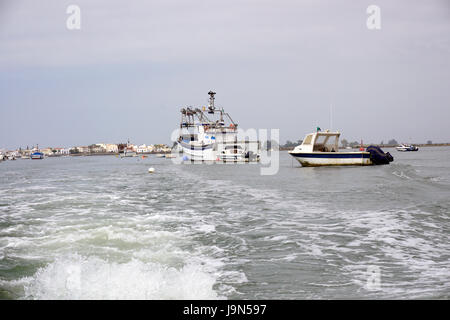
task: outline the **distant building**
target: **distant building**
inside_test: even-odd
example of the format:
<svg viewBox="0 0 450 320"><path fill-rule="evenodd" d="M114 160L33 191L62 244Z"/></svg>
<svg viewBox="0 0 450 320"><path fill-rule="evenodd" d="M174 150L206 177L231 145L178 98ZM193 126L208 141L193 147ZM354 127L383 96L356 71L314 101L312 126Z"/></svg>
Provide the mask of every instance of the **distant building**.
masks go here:
<svg viewBox="0 0 450 320"><path fill-rule="evenodd" d="M20 152L22 156L30 156L31 154L31 150L27 149L22 149Z"/></svg>
<svg viewBox="0 0 450 320"><path fill-rule="evenodd" d="M53 153L52 148L43 148L45 149L40 149L40 150L45 156L49 156L53 155Z"/></svg>
<svg viewBox="0 0 450 320"><path fill-rule="evenodd" d="M58 156L65 155L69 154L69 149L67 148L51 148L52 150L53 155Z"/></svg>
<svg viewBox="0 0 450 320"><path fill-rule="evenodd" d="M164 144L158 144L154 145L154 151L157 152L171 152L171 148L168 146Z"/></svg>
<svg viewBox="0 0 450 320"><path fill-rule="evenodd" d="M106 149L101 145L103 144L94 144L89 146L89 153L102 153L106 152Z"/></svg>
<svg viewBox="0 0 450 320"><path fill-rule="evenodd" d="M118 145L116 144L105 144L105 148L106 152L111 153L117 153L119 152L118 147Z"/></svg>
<svg viewBox="0 0 450 320"><path fill-rule="evenodd" d="M88 153L89 151L89 147L87 146L76 146L78 147L74 147L81 153Z"/></svg>
<svg viewBox="0 0 450 320"><path fill-rule="evenodd" d="M136 150L137 153L149 153L153 151L153 146L148 146L144 144L139 146L138 146Z"/></svg>

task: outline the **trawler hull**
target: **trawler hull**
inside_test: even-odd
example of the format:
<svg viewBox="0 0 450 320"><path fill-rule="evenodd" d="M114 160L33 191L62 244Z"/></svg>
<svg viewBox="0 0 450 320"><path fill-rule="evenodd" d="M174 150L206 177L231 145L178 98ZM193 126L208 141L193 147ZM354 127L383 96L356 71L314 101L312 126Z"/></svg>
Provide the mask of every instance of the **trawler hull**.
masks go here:
<svg viewBox="0 0 450 320"><path fill-rule="evenodd" d="M197 161L213 161L217 160L217 152L213 150L213 144L203 145L196 145L187 143L187 142L182 141L178 143L183 152L183 155L187 157L188 160Z"/></svg>

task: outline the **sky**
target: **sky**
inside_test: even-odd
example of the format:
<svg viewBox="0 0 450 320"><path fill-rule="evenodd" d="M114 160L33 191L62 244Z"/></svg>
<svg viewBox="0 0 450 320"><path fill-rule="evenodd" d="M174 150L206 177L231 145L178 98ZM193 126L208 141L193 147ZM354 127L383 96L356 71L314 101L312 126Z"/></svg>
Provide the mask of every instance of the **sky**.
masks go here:
<svg viewBox="0 0 450 320"><path fill-rule="evenodd" d="M392 139L406 143L450 142L450 2L446 0L382 0L359 1L285 0L134 0L130 1L106 0L0 0L0 148L13 149L37 144L41 147L66 147L99 143L117 143L129 141L138 144L170 143L171 132L179 127L181 107L206 105L210 89L216 92L216 106L223 107L243 129L280 129L280 143L299 140L317 128L339 130L345 140L375 143ZM81 30L69 30L66 25L68 17L67 6L77 4L81 11ZM370 15L366 11L371 4L380 7L380 29L369 30L366 23Z"/></svg>

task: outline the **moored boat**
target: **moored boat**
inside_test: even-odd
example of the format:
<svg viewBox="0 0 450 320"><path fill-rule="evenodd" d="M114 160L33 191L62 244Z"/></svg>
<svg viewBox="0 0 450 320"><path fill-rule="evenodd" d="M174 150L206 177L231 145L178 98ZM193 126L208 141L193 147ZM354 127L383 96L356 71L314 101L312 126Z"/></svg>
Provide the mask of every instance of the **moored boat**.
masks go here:
<svg viewBox="0 0 450 320"><path fill-rule="evenodd" d="M38 159L42 159L44 158L44 154L41 152L37 151L33 153L30 156L30 158L34 160Z"/></svg>
<svg viewBox="0 0 450 320"><path fill-rule="evenodd" d="M340 132L332 132L328 131L322 132L320 131L306 135L301 145L298 146L288 153L300 162L302 166L333 166L356 165L364 166L367 165L387 164L393 160L393 157L388 153L384 153L379 147L373 146L367 147L366 151L352 152L339 152L339 142Z"/></svg>
<svg viewBox="0 0 450 320"><path fill-rule="evenodd" d="M413 145L401 144L400 146L396 147L397 151L405 152L412 151L418 151L419 149L419 148Z"/></svg>
<svg viewBox="0 0 450 320"><path fill-rule="evenodd" d="M215 106L215 92L211 91L207 93L210 95L208 107L204 106L200 108L187 107L181 109L181 113L180 134L177 141L178 147L182 154L182 159L194 161L212 161L235 162L242 162L259 161L260 145L260 141L238 140L238 126L223 109Z"/></svg>

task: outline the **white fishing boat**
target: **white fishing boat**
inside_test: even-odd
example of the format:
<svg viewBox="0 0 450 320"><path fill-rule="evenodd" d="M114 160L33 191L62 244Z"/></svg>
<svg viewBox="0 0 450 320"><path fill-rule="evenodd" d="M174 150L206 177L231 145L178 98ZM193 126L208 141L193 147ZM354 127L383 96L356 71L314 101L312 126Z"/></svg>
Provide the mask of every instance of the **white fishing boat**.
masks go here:
<svg viewBox="0 0 450 320"><path fill-rule="evenodd" d="M238 126L224 109L215 106L215 92L208 92L210 97L208 107L195 108L189 107L181 109L180 135L177 142L185 160L204 161L242 162L259 161L260 153L260 142L247 140L241 141L238 140Z"/></svg>
<svg viewBox="0 0 450 320"><path fill-rule="evenodd" d="M327 130L324 132L320 131L306 135L301 145L298 146L288 153L300 162L302 166L333 166L356 165L365 166L363 165L386 164L394 160L389 153L384 153L379 147L369 146L366 151L352 152L339 152L339 142L340 132L331 132Z"/></svg>
<svg viewBox="0 0 450 320"><path fill-rule="evenodd" d="M418 151L419 149L419 148L413 145L403 144L399 145L401 146L396 147L396 150L399 151L403 152L414 151Z"/></svg>

